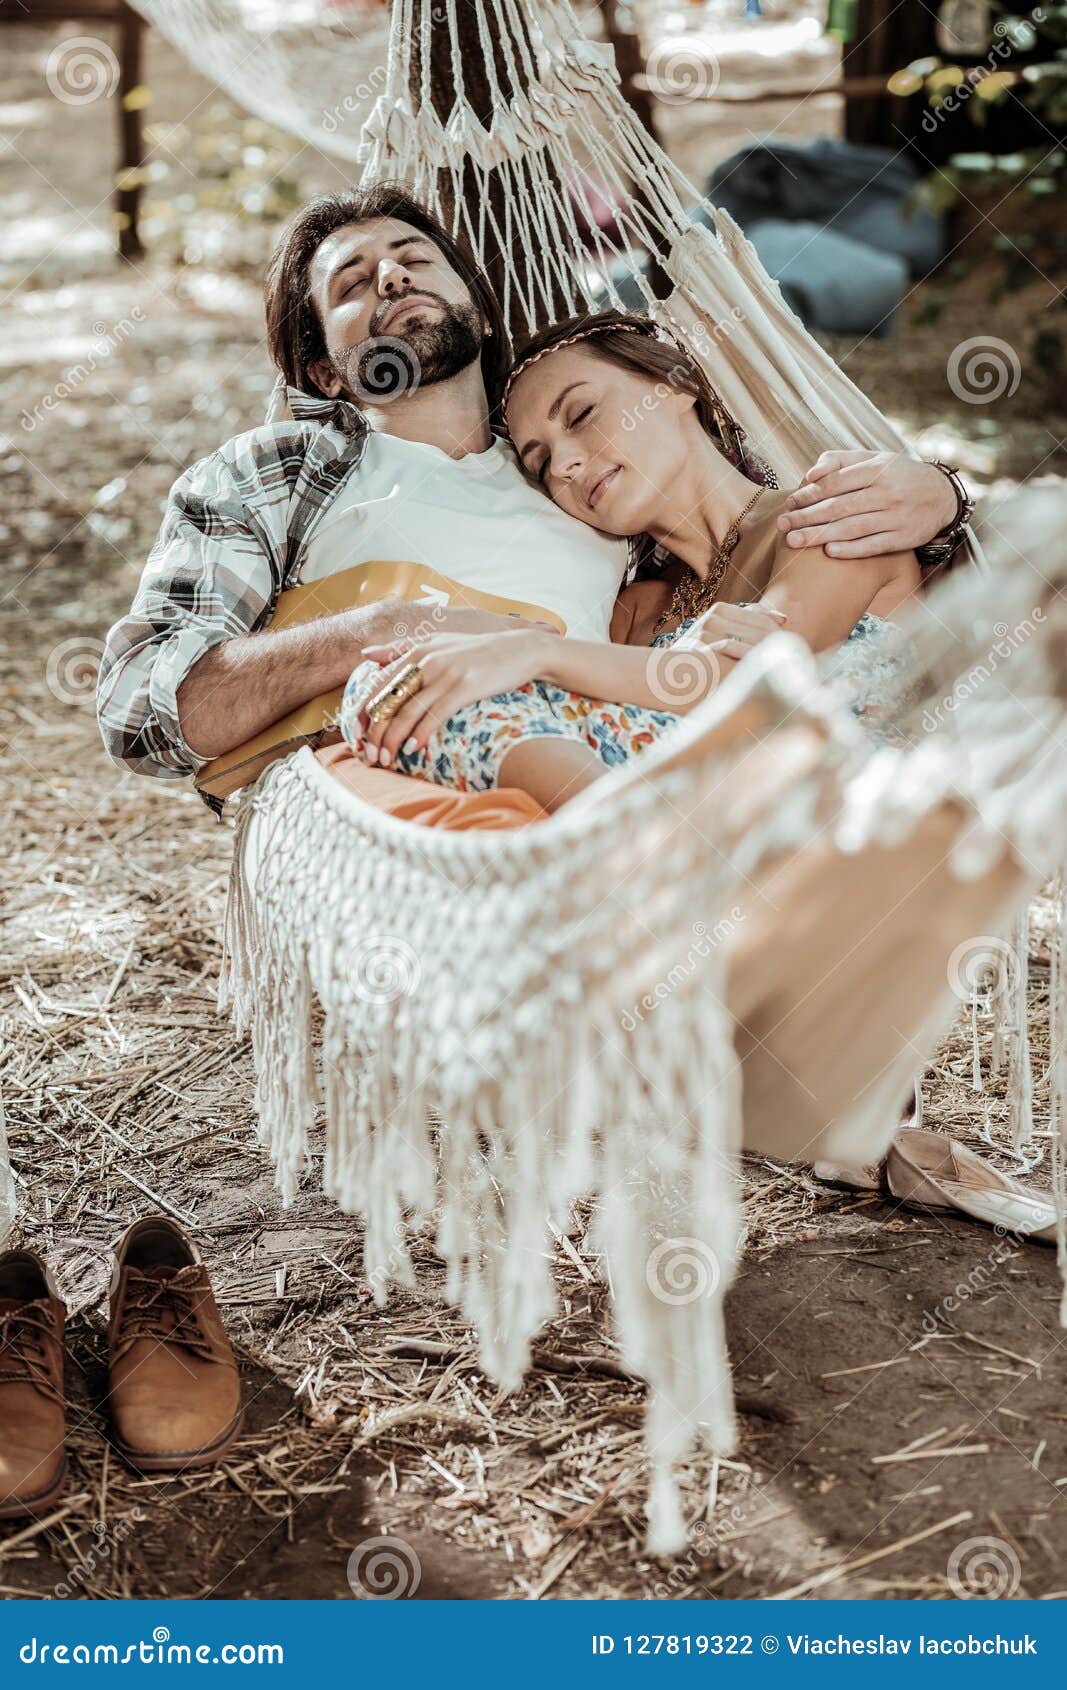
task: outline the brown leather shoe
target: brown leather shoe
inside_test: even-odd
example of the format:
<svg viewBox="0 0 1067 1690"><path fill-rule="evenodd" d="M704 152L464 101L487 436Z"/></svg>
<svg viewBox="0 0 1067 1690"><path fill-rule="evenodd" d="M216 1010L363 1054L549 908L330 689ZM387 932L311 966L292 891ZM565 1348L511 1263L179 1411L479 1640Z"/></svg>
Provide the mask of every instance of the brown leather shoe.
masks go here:
<svg viewBox="0 0 1067 1690"><path fill-rule="evenodd" d="M66 1310L45 1263L29 1251L13 1250L0 1255L0 1519L40 1513L60 1495L66 1478L65 1411L63 1392L63 1329Z"/></svg>
<svg viewBox="0 0 1067 1690"><path fill-rule="evenodd" d="M198 1248L177 1224L161 1214L133 1223L115 1246L115 1265L111 1280L110 1363L110 1403L114 1443L131 1465L144 1472L179 1471L213 1465L225 1455L237 1437L242 1419L238 1370Z"/></svg>

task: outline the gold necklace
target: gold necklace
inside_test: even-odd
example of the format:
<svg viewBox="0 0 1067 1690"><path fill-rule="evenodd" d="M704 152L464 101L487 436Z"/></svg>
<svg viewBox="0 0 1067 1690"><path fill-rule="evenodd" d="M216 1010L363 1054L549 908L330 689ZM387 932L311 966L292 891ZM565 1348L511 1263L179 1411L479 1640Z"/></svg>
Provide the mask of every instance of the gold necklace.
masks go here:
<svg viewBox="0 0 1067 1690"><path fill-rule="evenodd" d="M702 579L691 569L687 568L685 574L677 583L669 604L658 620L653 631L654 639L672 619L681 622L697 617L713 603L724 578L731 557L738 544L742 526L765 490L761 485L732 523L722 541L717 546L708 575Z"/></svg>

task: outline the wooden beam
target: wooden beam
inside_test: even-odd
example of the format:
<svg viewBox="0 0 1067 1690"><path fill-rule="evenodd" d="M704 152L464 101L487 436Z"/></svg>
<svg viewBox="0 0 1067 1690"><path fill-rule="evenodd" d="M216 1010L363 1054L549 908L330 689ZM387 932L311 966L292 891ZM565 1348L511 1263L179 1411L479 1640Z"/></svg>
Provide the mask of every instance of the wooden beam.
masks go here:
<svg viewBox="0 0 1067 1690"><path fill-rule="evenodd" d="M139 105L130 106L127 101L128 94L143 84L144 19L127 4L122 4L118 11L120 38L120 79L118 91L119 111L120 177L115 196L115 205L119 229L119 255L127 261L144 256L139 230L139 210L142 187L139 177L132 185L123 186L123 174L141 171L144 161L142 111Z"/></svg>
<svg viewBox="0 0 1067 1690"><path fill-rule="evenodd" d="M858 0L854 38L843 47L842 70L844 81L871 76L885 79L915 60L938 53L936 32L937 7L902 5L899 0ZM869 98L857 97L846 104L845 135L852 142L899 148L902 142L916 137L921 121L922 105L907 97L887 96L884 91Z"/></svg>
<svg viewBox="0 0 1067 1690"><path fill-rule="evenodd" d="M732 92L729 85L720 84L715 88L693 94L688 103L714 103L728 105L759 104L779 102L801 102L808 98L833 95L848 99L890 98L886 76L853 77L826 84L805 84L793 86L765 85L754 88L738 88ZM677 91L670 84L642 73L634 80L653 97L665 96L677 105Z"/></svg>
<svg viewBox="0 0 1067 1690"><path fill-rule="evenodd" d="M638 119L654 140L658 141L653 100L650 96L649 84L639 38L634 29L626 27L633 15L616 0L599 0L599 8L603 16L606 39L613 49L623 94Z"/></svg>

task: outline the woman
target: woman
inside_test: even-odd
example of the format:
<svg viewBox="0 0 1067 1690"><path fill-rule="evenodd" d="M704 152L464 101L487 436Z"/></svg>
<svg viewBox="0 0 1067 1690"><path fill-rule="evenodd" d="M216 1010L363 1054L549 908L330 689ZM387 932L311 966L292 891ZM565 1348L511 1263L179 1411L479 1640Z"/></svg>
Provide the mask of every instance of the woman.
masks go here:
<svg viewBox="0 0 1067 1690"><path fill-rule="evenodd" d="M890 707L901 664L901 635L890 620L921 584L913 553L856 561L831 560L820 547L790 549L778 527L788 496L759 480L697 364L646 319L609 312L559 323L531 341L514 367L503 396L503 417L523 468L565 512L605 533L632 539L636 575L618 598L610 646L558 637L538 627L489 636L436 636L412 648L372 647L349 683L341 723L346 739L367 758L462 790L517 786L551 811L588 787L607 770L658 740L718 686L755 645L782 627L799 635L816 653L845 647L828 667L851 680L854 709L891 735ZM384 677L374 665L396 665Z"/></svg>

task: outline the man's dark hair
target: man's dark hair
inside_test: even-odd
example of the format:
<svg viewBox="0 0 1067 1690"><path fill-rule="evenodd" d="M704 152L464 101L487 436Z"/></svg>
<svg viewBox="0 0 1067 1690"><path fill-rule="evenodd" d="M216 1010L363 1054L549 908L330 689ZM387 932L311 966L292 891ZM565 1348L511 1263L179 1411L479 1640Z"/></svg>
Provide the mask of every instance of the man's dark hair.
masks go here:
<svg viewBox="0 0 1067 1690"><path fill-rule="evenodd" d="M309 278L310 265L318 248L337 228L377 218L391 218L407 223L432 240L468 287L491 332L481 346L481 368L490 405L495 409L511 360L509 334L496 296L470 253L453 238L436 217L399 184L380 183L368 188L323 195L311 201L289 221L272 255L267 274L265 292L267 341L272 359L289 385L312 395L322 395L307 366L328 355L322 324L311 294Z"/></svg>

